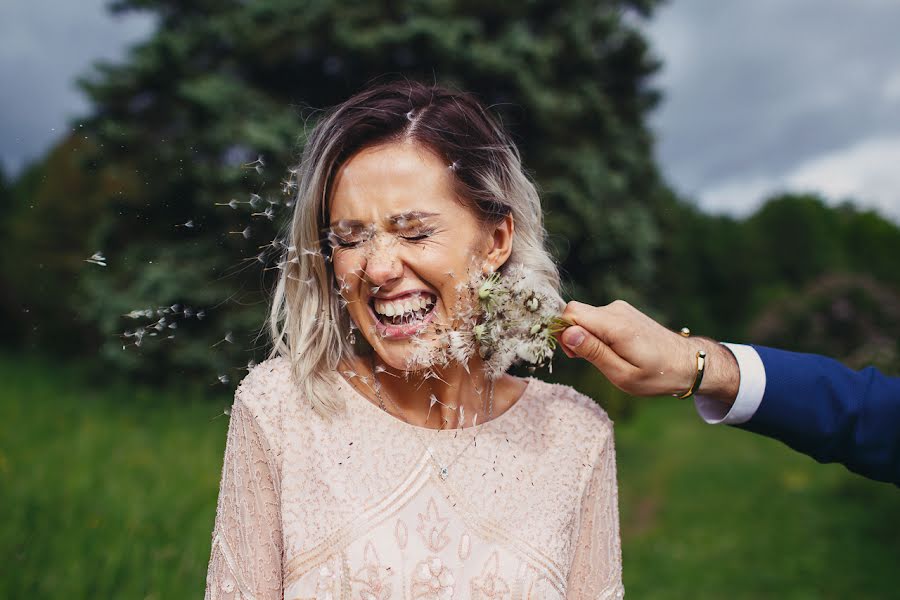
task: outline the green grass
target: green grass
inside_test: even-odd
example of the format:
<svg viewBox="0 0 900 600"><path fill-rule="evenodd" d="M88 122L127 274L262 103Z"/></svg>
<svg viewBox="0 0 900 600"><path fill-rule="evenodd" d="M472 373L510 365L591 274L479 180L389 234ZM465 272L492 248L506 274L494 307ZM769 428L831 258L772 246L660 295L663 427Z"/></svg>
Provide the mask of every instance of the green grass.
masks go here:
<svg viewBox="0 0 900 600"><path fill-rule="evenodd" d="M0 375L5 384L0 392L0 533L0 598L97 598L158 599L202 597L228 418L211 419L230 402L230 393L218 404L198 401L197 394L187 391L164 397L120 384L108 388L82 381L73 370L49 363L5 357L0 363Z"/></svg>
<svg viewBox="0 0 900 600"><path fill-rule="evenodd" d="M77 368L62 368L45 360L0 357L0 484L0 598L201 598L228 421L215 417L232 399L223 391L220 402L210 402L188 388L160 394L122 384L94 385L84 380ZM896 569L900 555L900 489L860 478L835 465L822 466L776 443L738 430L703 425L689 404L644 400L634 419L616 425L626 592L632 598L897 598Z"/></svg>
<svg viewBox="0 0 900 600"><path fill-rule="evenodd" d="M685 405L666 399L644 403L636 418L617 427L617 451L626 592L637 598L900 598L896 577L900 548L900 489L892 485L870 481L853 474L840 465L823 465L776 442L734 428L704 424L696 415L691 402Z"/></svg>

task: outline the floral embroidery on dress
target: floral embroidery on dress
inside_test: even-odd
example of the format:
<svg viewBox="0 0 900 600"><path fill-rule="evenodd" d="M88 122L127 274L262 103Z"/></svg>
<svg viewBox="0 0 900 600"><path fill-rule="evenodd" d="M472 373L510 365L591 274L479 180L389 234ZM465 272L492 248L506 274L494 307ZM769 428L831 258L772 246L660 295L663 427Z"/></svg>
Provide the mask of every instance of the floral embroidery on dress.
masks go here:
<svg viewBox="0 0 900 600"><path fill-rule="evenodd" d="M439 515L437 505L433 497L428 500L425 514L419 513L418 515L419 523L417 527L417 531L422 537L423 541L428 549L434 553L438 553L442 551L451 540L445 533L449 523L449 518L443 518Z"/></svg>
<svg viewBox="0 0 900 600"><path fill-rule="evenodd" d="M469 556L471 549L471 536L467 533L463 533L460 537L457 553L460 560L465 561Z"/></svg>
<svg viewBox="0 0 900 600"><path fill-rule="evenodd" d="M498 574L499 570L499 556L497 551L494 551L487 560L479 577L472 579L470 584L472 600L509 600L511 591L509 584Z"/></svg>
<svg viewBox="0 0 900 600"><path fill-rule="evenodd" d="M339 572L333 570L327 565L323 565L319 567L316 591L316 600L334 600L336 597L334 592L336 584L339 584Z"/></svg>
<svg viewBox="0 0 900 600"><path fill-rule="evenodd" d="M408 542L408 529L406 523L402 519L398 519L395 526L394 532L395 540L400 550L405 550Z"/></svg>
<svg viewBox="0 0 900 600"><path fill-rule="evenodd" d="M442 561L439 557L433 556L418 563L413 576L412 591L414 600L447 600L453 598L455 580L451 571Z"/></svg>
<svg viewBox="0 0 900 600"><path fill-rule="evenodd" d="M423 461L421 443L405 425L347 387L340 391L348 410L330 423L314 417L290 377L290 362L279 357L256 365L240 384L232 409L207 575L206 600L339 600L399 599L496 600L611 600L623 597L613 427L606 414L590 399L567 387L530 379L525 395L499 419L487 424L445 485L433 477L431 464ZM434 434L449 455L453 431ZM515 475L527 464L526 476ZM333 456L343 463L338 469Z"/></svg>
<svg viewBox="0 0 900 600"><path fill-rule="evenodd" d="M355 573L353 583L361 584L359 600L389 600L391 596L392 586L389 580L392 573L391 568L382 565L371 539L366 544L364 550L364 566Z"/></svg>

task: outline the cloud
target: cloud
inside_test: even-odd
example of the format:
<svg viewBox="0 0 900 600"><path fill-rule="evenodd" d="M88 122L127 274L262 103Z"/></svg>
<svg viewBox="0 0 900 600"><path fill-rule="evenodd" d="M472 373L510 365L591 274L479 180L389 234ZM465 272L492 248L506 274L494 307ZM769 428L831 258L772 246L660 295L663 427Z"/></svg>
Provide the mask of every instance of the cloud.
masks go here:
<svg viewBox="0 0 900 600"><path fill-rule="evenodd" d="M816 192L835 202L850 200L860 206L874 209L900 224L900 136L867 139L838 150L809 159L781 176L771 177L759 174L737 177L725 180L700 192L700 206L711 211L745 214L756 208L766 198L781 192Z"/></svg>
<svg viewBox="0 0 900 600"><path fill-rule="evenodd" d="M88 112L88 101L74 85L75 78L89 72L91 64L100 59L121 60L128 46L148 35L154 24L153 18L144 14L129 14L116 18L105 11L105 0L80 0L76 2L45 0L8 0L0 3L0 78L4 83L0 92L0 159L8 172L17 173L26 162L40 156L69 129L69 119Z"/></svg>
<svg viewBox="0 0 900 600"><path fill-rule="evenodd" d="M900 78L896 58L900 53L900 37L896 33L896 23L900 22L900 3L884 0L860 0L850 3L839 0L761 0L743 3L721 3L681 0L664 5L646 30L666 66L657 81L667 99L651 120L658 139L657 156L670 182L684 195L702 198L701 203L739 214L749 212L773 185L786 184L820 159L851 156L851 149L880 147L884 140L900 137ZM875 189L884 178L869 173L830 173L824 182L807 181L823 189L838 189L836 179L871 182L852 189L865 191L868 200L896 215L898 208L888 189ZM867 155L854 161L846 158L830 165L839 169L871 168L879 158Z"/></svg>

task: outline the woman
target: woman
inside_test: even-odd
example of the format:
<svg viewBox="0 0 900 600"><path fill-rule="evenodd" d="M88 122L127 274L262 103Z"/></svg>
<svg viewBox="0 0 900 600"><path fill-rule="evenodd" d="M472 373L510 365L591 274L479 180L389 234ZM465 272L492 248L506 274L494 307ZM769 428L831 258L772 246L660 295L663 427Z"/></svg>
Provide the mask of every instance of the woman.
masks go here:
<svg viewBox="0 0 900 600"><path fill-rule="evenodd" d="M540 200L506 134L472 96L433 86L400 81L371 87L343 103L319 122L308 141L297 177L298 194L270 319L274 347L271 358L252 369L238 387L232 409L207 581L206 598L593 598L617 598L623 596L612 422L594 402L568 387L488 371L485 357L475 352L460 360L440 360L443 333L459 326L472 311L465 279L519 268L558 294L558 273L545 248Z"/></svg>

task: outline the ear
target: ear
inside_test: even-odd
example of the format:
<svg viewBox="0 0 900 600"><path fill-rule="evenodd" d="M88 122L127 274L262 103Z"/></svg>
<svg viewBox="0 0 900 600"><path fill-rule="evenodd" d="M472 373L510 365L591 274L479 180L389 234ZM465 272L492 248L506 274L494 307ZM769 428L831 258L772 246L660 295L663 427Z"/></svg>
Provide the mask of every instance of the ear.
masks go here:
<svg viewBox="0 0 900 600"><path fill-rule="evenodd" d="M485 260L485 265L493 271L495 271L506 262L510 255L512 250L512 244L514 232L514 222L512 214L507 214L502 222L492 230L490 244Z"/></svg>

